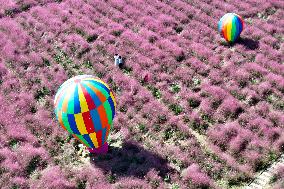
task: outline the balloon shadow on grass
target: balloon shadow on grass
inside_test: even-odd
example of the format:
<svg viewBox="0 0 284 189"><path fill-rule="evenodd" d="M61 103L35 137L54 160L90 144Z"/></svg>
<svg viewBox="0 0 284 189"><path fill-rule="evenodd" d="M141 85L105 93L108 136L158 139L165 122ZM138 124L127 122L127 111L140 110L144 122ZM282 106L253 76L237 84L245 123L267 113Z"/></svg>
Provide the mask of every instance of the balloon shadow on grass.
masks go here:
<svg viewBox="0 0 284 189"><path fill-rule="evenodd" d="M102 169L105 173L109 173L124 177L133 176L139 178L143 178L151 169L155 169L163 179L168 173L175 171L167 165L167 160L163 158L158 155L148 151L144 149L138 145L134 142L128 142L123 143L122 148L110 146L107 155L96 155L90 154L90 158L91 164Z"/></svg>
<svg viewBox="0 0 284 189"><path fill-rule="evenodd" d="M256 40L255 40L248 38L243 38L242 37L238 38L235 42L231 43L229 43L224 41L220 43L224 46L232 47L237 44L243 45L246 49L250 50L254 50L259 48L259 42Z"/></svg>
<svg viewBox="0 0 284 189"><path fill-rule="evenodd" d="M259 42L256 40L255 40L248 38L244 38L240 37L237 41L237 43L242 45L246 47L245 48L250 50L254 50L259 48Z"/></svg>

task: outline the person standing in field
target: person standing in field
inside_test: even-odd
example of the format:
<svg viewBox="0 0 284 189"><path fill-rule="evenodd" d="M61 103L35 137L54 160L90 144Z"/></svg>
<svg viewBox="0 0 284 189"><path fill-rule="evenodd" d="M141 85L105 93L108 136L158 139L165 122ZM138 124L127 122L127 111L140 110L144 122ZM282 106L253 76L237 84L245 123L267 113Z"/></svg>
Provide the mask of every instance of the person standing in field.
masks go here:
<svg viewBox="0 0 284 189"><path fill-rule="evenodd" d="M116 67L117 66L120 68L122 68L123 62L123 60L121 56L117 54L116 53L114 57L115 61L114 63Z"/></svg>
<svg viewBox="0 0 284 189"><path fill-rule="evenodd" d="M114 56L115 61L114 62L115 66L119 66L119 56L120 55L116 54Z"/></svg>
<svg viewBox="0 0 284 189"><path fill-rule="evenodd" d="M123 62L123 60L121 56L118 57L119 62L119 66L122 66Z"/></svg>

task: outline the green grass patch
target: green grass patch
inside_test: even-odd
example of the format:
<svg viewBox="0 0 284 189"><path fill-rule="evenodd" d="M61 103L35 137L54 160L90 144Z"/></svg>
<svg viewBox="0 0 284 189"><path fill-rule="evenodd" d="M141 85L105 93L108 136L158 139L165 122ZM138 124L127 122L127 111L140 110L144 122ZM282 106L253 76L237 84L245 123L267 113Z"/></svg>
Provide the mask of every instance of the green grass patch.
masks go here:
<svg viewBox="0 0 284 189"><path fill-rule="evenodd" d="M166 131L163 132L163 138L164 140L168 140L174 136L174 130L172 128L168 128L164 130Z"/></svg>
<svg viewBox="0 0 284 189"><path fill-rule="evenodd" d="M171 189L180 189L180 186L178 184L174 183L173 185L172 183Z"/></svg>
<svg viewBox="0 0 284 189"><path fill-rule="evenodd" d="M146 133L148 130L144 124L140 123L139 125L138 123L138 128L142 133Z"/></svg>
<svg viewBox="0 0 284 189"><path fill-rule="evenodd" d="M191 98L189 100L188 98L188 103L191 108L197 108L200 104L201 103L200 100Z"/></svg>
<svg viewBox="0 0 284 189"><path fill-rule="evenodd" d="M162 96L161 92L160 91L160 90L155 87L151 85L150 85L146 87L149 89L147 90L150 90L152 94L155 98L160 99Z"/></svg>
<svg viewBox="0 0 284 189"><path fill-rule="evenodd" d="M178 115L183 112L183 110L182 106L181 106L178 104L172 104L168 107L175 113L173 114Z"/></svg>
<svg viewBox="0 0 284 189"><path fill-rule="evenodd" d="M201 123L198 121L192 120L194 121L190 121L189 123L189 127L196 131L200 134L205 134L207 129L209 128L209 124L207 123Z"/></svg>
<svg viewBox="0 0 284 189"><path fill-rule="evenodd" d="M126 65L123 69L123 73L128 74L128 75L132 73L133 70L132 67L126 67Z"/></svg>
<svg viewBox="0 0 284 189"><path fill-rule="evenodd" d="M50 95L50 90L48 88L44 87L40 88L42 89L37 90L34 96L35 99L38 100L45 97L45 96Z"/></svg>
<svg viewBox="0 0 284 189"><path fill-rule="evenodd" d="M111 173L107 175L107 181L112 184L114 184L115 183L117 179L115 174L111 174Z"/></svg>
<svg viewBox="0 0 284 189"><path fill-rule="evenodd" d="M87 180L79 180L78 182L77 180L76 188L79 189L85 189L86 187Z"/></svg>
<svg viewBox="0 0 284 189"><path fill-rule="evenodd" d="M93 35L88 36L86 40L87 40L88 43L91 43L95 41L98 37L98 35L97 34L93 34Z"/></svg>
<svg viewBox="0 0 284 189"><path fill-rule="evenodd" d="M9 142L9 146L13 149L17 149L19 145L19 140L15 139L11 139Z"/></svg>
<svg viewBox="0 0 284 189"><path fill-rule="evenodd" d="M91 61L88 59L86 60L84 60L83 63L84 66L89 69L93 69L93 65Z"/></svg>
<svg viewBox="0 0 284 189"><path fill-rule="evenodd" d="M181 89L181 87L177 84L172 84L171 87L171 91L174 93L178 93Z"/></svg>
<svg viewBox="0 0 284 189"><path fill-rule="evenodd" d="M34 171L35 171L38 166L40 165L42 160L40 156L36 155L38 156L34 156L31 160L26 168L25 173L26 171L27 175L29 175Z"/></svg>

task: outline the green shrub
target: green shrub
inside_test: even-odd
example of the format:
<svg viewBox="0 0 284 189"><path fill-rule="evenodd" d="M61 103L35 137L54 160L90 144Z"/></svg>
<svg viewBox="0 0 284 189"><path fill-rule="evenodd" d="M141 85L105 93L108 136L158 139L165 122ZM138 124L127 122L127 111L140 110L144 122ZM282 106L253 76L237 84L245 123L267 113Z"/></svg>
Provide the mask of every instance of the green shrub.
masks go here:
<svg viewBox="0 0 284 189"><path fill-rule="evenodd" d="M171 91L174 93L178 93L181 89L181 87L177 84L172 84L171 87Z"/></svg>
<svg viewBox="0 0 284 189"><path fill-rule="evenodd" d="M90 43L94 42L98 37L98 35L96 34L92 35L91 35L87 37L87 42Z"/></svg>
<svg viewBox="0 0 284 189"><path fill-rule="evenodd" d="M86 182L88 181L84 180L79 180L77 183L77 189L85 189L86 187Z"/></svg>
<svg viewBox="0 0 284 189"><path fill-rule="evenodd" d="M190 107L195 108L197 108L200 104L201 103L200 100L191 98L189 100L188 98L188 103Z"/></svg>
<svg viewBox="0 0 284 189"><path fill-rule="evenodd" d="M178 115L183 112L183 108L178 104L172 104L168 107L175 113L173 114Z"/></svg>

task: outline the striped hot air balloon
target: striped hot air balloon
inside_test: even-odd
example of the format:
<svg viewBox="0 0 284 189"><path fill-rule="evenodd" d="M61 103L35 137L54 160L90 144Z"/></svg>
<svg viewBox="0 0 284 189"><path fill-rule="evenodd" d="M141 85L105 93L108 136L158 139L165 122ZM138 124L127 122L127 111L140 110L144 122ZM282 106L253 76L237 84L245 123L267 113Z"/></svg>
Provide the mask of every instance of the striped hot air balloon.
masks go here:
<svg viewBox="0 0 284 189"><path fill-rule="evenodd" d="M100 148L106 145L108 136L113 123L113 119L115 115L116 104L114 96L108 85L101 80L90 75L79 75L64 82L60 87L55 97L54 101L55 113L61 127L73 135L77 139L91 150Z"/></svg>
<svg viewBox="0 0 284 189"><path fill-rule="evenodd" d="M218 23L218 30L223 37L224 37L226 41L231 43L236 41L239 37L242 31L243 31L244 25L243 19L238 15L234 13L227 13L222 17Z"/></svg>

